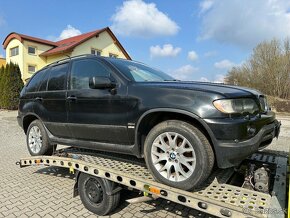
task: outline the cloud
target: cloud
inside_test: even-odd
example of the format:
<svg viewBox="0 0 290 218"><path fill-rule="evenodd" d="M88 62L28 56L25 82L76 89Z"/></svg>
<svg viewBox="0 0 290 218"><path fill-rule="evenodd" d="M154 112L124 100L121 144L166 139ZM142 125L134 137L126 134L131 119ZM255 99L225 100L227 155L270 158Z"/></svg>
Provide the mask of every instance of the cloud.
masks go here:
<svg viewBox="0 0 290 218"><path fill-rule="evenodd" d="M62 30L59 36L50 35L45 38L48 40L53 41L57 41L72 37L82 34L80 30L78 29L77 29L71 25L67 25L65 29Z"/></svg>
<svg viewBox="0 0 290 218"><path fill-rule="evenodd" d="M115 14L111 18L113 23L111 27L114 32L121 35L128 36L132 36L143 37L148 38L156 36L162 36L175 35L180 29L178 25L165 14L158 10L155 3L146 3L141 0L131 0L127 1L124 1L122 6L117 8Z"/></svg>
<svg viewBox="0 0 290 218"><path fill-rule="evenodd" d="M290 0L246 0L242 1L232 0L221 0L210 3L206 0L201 3L200 12L204 12L201 17L202 21L202 32L199 38L204 40L209 39L213 39L219 42L236 45L244 49L252 48L262 41L274 38L282 39L290 35Z"/></svg>
<svg viewBox="0 0 290 218"><path fill-rule="evenodd" d="M204 57L208 57L206 58L211 57L212 57L217 55L217 51L209 51L205 53L204 52Z"/></svg>
<svg viewBox="0 0 290 218"><path fill-rule="evenodd" d="M201 2L200 3L200 14L204 13L211 9L214 3L214 1L212 0L205 0Z"/></svg>
<svg viewBox="0 0 290 218"><path fill-rule="evenodd" d="M70 25L66 25L68 26L63 30L58 38L58 40L62 40L68 38L76 36L81 34L81 31L78 29L77 29Z"/></svg>
<svg viewBox="0 0 290 218"><path fill-rule="evenodd" d="M224 83L224 80L225 76L221 74L217 74L216 76L215 74L215 79L212 81L205 77L202 77L198 80L202 82L207 82L220 83Z"/></svg>
<svg viewBox="0 0 290 218"><path fill-rule="evenodd" d="M169 44L164 44L163 47L158 46L160 45L152 46L150 48L150 54L151 58L156 57L174 57L178 55L181 51L181 48L178 47L174 48L173 45Z"/></svg>
<svg viewBox="0 0 290 218"><path fill-rule="evenodd" d="M192 61L196 61L198 59L198 55L195 51L192 51L188 52L188 59Z"/></svg>
<svg viewBox="0 0 290 218"><path fill-rule="evenodd" d="M173 77L180 80L193 80L192 78L195 73L199 71L199 68L191 66L192 65L185 65L175 70L171 71L173 72L168 73Z"/></svg>
<svg viewBox="0 0 290 218"><path fill-rule="evenodd" d="M224 69L228 70L233 67L237 65L238 64L236 64L232 62L227 59L225 59L221 61L215 63L214 66L215 67L219 69Z"/></svg>

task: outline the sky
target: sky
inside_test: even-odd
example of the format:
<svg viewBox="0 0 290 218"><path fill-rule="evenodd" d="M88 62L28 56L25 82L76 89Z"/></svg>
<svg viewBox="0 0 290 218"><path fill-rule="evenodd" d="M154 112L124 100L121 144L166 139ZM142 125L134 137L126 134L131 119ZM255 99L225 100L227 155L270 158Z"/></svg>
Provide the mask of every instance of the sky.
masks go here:
<svg viewBox="0 0 290 218"><path fill-rule="evenodd" d="M105 1L95 0L52 0L48 1L30 0L0 0L0 39L1 43L10 32L16 32L54 41L99 29L109 26L133 59L160 69L178 79L185 80L192 80L222 82L229 69L235 66L239 66L249 58L253 49L258 43L275 38L281 40L290 37L290 0L284 0L172 0L168 1L162 0L128 0L124 1L118 0ZM5 56L5 52L1 46L0 56Z"/></svg>

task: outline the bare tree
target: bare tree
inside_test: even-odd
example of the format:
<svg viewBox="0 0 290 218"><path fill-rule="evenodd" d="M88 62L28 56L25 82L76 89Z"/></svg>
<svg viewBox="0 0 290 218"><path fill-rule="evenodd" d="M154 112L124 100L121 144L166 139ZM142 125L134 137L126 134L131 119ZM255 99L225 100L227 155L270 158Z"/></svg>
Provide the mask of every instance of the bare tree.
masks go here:
<svg viewBox="0 0 290 218"><path fill-rule="evenodd" d="M290 98L290 40L286 39L283 43L275 39L269 42L264 42L255 47L251 56L250 59L240 66L232 68L228 73L225 79L226 83L231 84L245 86L253 88L260 90L266 94L269 95L281 98L288 99Z"/></svg>

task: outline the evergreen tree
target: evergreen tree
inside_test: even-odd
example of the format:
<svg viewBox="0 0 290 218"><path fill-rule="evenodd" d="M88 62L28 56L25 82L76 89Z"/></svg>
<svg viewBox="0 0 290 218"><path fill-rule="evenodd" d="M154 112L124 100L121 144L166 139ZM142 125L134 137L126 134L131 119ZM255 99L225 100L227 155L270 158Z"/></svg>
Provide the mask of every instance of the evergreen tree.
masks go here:
<svg viewBox="0 0 290 218"><path fill-rule="evenodd" d="M16 109L18 108L19 98L20 93L24 85L22 80L21 77L21 73L18 65L13 63L10 72L10 92L9 105L8 109Z"/></svg>
<svg viewBox="0 0 290 218"><path fill-rule="evenodd" d="M8 91L9 84L8 86L9 80L8 82L9 78L10 63L6 64L3 75L2 82L2 86L1 101L1 105L3 109L7 109L9 102L8 104L9 98L9 93L8 95L9 89Z"/></svg>
<svg viewBox="0 0 290 218"><path fill-rule="evenodd" d="M13 63L8 63L5 68L4 73L2 73L2 78L0 81L0 86L3 88L0 88L1 94L0 96L1 108L12 110L17 108L18 107L19 95L24 84L21 78L21 73L18 65Z"/></svg>
<svg viewBox="0 0 290 218"><path fill-rule="evenodd" d="M0 69L0 110L2 107L2 102L3 88L3 84L2 80L3 82L4 73L5 69L3 65L2 66Z"/></svg>

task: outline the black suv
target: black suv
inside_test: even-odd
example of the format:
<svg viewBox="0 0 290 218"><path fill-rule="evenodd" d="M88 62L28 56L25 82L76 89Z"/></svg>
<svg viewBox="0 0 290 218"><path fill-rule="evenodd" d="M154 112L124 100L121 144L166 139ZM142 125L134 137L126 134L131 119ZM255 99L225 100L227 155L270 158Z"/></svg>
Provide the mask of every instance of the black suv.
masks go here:
<svg viewBox="0 0 290 218"><path fill-rule="evenodd" d="M99 57L88 55L81 57L76 57L56 62L38 71L30 80L21 92L20 98L18 122L23 129L27 137L27 146L31 155L51 155L57 144L135 155L140 158L144 157L147 165L156 180L181 189L188 190L202 183L210 174L215 163L221 168L228 168L238 164L249 155L270 144L273 138L279 135L280 124L275 118L275 114L271 112L263 95L257 91L239 87L219 84L196 82L181 82L157 70L138 62L112 58Z"/></svg>

